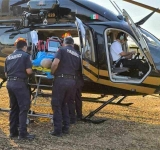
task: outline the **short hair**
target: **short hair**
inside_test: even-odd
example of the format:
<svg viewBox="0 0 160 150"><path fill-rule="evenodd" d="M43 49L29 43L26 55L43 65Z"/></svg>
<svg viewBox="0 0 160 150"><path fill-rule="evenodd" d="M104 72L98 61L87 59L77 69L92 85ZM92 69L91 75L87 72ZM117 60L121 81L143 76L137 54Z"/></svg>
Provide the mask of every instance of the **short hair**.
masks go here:
<svg viewBox="0 0 160 150"><path fill-rule="evenodd" d="M72 37L68 37L64 38L63 44L64 43L65 44L69 44L73 45L74 43L74 41Z"/></svg>
<svg viewBox="0 0 160 150"><path fill-rule="evenodd" d="M16 45L17 49L21 49L25 46L27 46L27 43L25 41L19 40L21 41L18 41Z"/></svg>
<svg viewBox="0 0 160 150"><path fill-rule="evenodd" d="M123 40L127 40L126 34L123 32L119 32L116 38L116 39Z"/></svg>

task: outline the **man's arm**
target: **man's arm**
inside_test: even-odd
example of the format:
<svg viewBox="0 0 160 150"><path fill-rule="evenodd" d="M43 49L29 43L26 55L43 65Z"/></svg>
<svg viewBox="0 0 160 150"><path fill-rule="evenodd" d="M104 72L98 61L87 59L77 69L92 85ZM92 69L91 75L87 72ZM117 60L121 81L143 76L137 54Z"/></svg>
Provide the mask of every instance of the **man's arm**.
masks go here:
<svg viewBox="0 0 160 150"><path fill-rule="evenodd" d="M7 73L5 71L5 76L7 79Z"/></svg>
<svg viewBox="0 0 160 150"><path fill-rule="evenodd" d="M6 61L5 59L5 63L4 70L5 76L7 79L7 68Z"/></svg>
<svg viewBox="0 0 160 150"><path fill-rule="evenodd" d="M120 53L120 56L123 56L128 59L132 58L132 55L135 54L135 51L128 52L124 52L124 51Z"/></svg>
<svg viewBox="0 0 160 150"><path fill-rule="evenodd" d="M26 71L28 75L32 74L32 70L33 69L29 68L27 69L26 70Z"/></svg>
<svg viewBox="0 0 160 150"><path fill-rule="evenodd" d="M53 76L57 68L60 61L58 58L55 58L53 62L52 61L51 69L51 73Z"/></svg>
<svg viewBox="0 0 160 150"><path fill-rule="evenodd" d="M26 61L26 73L29 75L33 74L32 73L32 64L30 58L30 56L28 54Z"/></svg>

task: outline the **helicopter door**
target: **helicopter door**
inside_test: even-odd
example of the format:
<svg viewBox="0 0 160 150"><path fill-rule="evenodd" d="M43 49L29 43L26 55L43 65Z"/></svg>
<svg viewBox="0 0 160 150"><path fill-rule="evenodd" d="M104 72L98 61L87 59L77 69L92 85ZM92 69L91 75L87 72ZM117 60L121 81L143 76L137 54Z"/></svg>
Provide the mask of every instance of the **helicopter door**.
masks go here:
<svg viewBox="0 0 160 150"><path fill-rule="evenodd" d="M96 82L98 79L98 74L99 72L97 68L95 67L94 67L96 62L95 61L96 57L95 59L95 51L94 38L91 27L89 27L83 23L82 22L79 18L76 17L76 19L75 23L77 27L78 33L81 49L81 55L82 65L83 63L82 68L82 70L83 74L84 74L90 79ZM96 77L95 75L96 73Z"/></svg>
<svg viewBox="0 0 160 150"><path fill-rule="evenodd" d="M150 64L152 67L153 68L156 70L156 68L153 60L151 56L150 51L146 42L143 37L141 32L137 26L135 24L129 15L126 11L126 10L123 9L123 15L125 16L126 22L127 20L129 27L130 25L130 28L132 31L136 39L139 43L140 47L141 46L144 53L148 59Z"/></svg>

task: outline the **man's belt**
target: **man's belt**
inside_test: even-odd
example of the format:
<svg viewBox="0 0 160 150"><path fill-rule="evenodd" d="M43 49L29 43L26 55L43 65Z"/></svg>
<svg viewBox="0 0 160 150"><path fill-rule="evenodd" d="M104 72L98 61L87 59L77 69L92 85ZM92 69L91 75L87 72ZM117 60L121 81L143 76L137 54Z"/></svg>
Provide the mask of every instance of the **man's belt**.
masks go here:
<svg viewBox="0 0 160 150"><path fill-rule="evenodd" d="M58 78L56 77L61 78L74 79L76 79L76 76L74 75L62 74L60 75L55 76L56 78Z"/></svg>
<svg viewBox="0 0 160 150"><path fill-rule="evenodd" d="M26 82L28 80L17 77L7 77L7 80L10 81L21 81Z"/></svg>

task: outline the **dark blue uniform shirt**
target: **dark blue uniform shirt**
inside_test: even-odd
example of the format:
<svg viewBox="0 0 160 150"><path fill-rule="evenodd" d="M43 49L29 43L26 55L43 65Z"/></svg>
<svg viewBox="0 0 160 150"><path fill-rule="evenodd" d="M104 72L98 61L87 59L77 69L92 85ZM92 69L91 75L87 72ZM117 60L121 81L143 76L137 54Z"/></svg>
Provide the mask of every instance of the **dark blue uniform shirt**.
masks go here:
<svg viewBox="0 0 160 150"><path fill-rule="evenodd" d="M15 50L13 53L8 56L7 57L5 62L5 66L4 70L7 74L7 77L16 77L24 79L28 78L27 77L26 69L31 68L32 68L32 64L30 59L30 55L22 50Z"/></svg>
<svg viewBox="0 0 160 150"><path fill-rule="evenodd" d="M72 46L65 46L67 47L63 47L58 50L55 56L55 58L58 58L60 60L57 70L56 70L54 75L56 76L59 75L63 74L70 75L76 75L76 72L80 69L81 63L81 61L80 56Z"/></svg>

